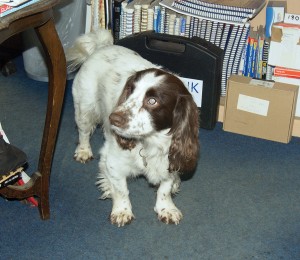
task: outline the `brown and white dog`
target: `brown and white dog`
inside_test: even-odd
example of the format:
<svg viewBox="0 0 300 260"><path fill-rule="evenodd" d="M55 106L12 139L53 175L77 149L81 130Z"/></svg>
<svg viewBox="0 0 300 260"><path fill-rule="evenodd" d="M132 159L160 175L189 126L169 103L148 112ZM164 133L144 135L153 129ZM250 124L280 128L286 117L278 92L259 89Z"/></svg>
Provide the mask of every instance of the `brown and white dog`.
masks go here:
<svg viewBox="0 0 300 260"><path fill-rule="evenodd" d="M75 110L75 118L79 133L79 143L75 151L74 158L78 161L84 163L93 157L89 139L97 124L102 123L105 138L105 142L100 152L100 171L97 184L103 193L102 198L111 198L113 205L110 217L111 223L121 226L129 223L134 219L126 179L143 174L151 184L158 186L156 204L154 209L159 219L165 223L173 223L178 224L183 217L181 211L174 205L171 195L179 191L180 179L179 174L194 170L197 163L199 147L198 134L199 125L198 118L198 110L191 95L177 76L142 58L136 52L120 46L113 45L113 40L110 32L102 30L79 37L72 48L67 51L67 60L70 67L75 68L81 66L73 82L73 94Z"/></svg>

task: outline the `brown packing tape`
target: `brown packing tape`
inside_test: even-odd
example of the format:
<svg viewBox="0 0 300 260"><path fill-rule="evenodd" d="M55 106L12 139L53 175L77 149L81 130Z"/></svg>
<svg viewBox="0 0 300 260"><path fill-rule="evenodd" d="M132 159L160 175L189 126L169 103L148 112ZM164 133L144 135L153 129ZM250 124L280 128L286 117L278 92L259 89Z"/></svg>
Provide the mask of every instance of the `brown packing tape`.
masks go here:
<svg viewBox="0 0 300 260"><path fill-rule="evenodd" d="M272 26L271 33L272 33L271 36L271 41L277 42L281 42L283 33L282 34L282 30L283 29Z"/></svg>

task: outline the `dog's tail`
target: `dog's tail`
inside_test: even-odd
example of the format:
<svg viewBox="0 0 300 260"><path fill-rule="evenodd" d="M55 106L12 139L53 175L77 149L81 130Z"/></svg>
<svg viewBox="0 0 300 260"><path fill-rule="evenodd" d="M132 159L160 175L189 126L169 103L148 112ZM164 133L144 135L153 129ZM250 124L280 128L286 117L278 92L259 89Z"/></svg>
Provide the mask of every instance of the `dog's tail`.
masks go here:
<svg viewBox="0 0 300 260"><path fill-rule="evenodd" d="M107 30L101 29L96 31L85 34L77 38L74 43L72 47L66 50L66 56L68 71L72 72L78 69L88 58L91 55L98 49L106 46L113 45L113 40L112 33Z"/></svg>

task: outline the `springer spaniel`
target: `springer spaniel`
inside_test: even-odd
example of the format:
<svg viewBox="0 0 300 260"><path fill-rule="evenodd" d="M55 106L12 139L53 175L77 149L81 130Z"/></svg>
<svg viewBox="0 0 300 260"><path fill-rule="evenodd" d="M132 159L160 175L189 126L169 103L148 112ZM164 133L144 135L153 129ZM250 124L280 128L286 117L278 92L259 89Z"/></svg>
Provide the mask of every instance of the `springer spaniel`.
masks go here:
<svg viewBox="0 0 300 260"><path fill-rule="evenodd" d="M120 46L113 45L113 40L110 32L103 30L80 36L75 42L74 46L67 51L67 60L70 68L74 69L81 66L73 82L73 94L75 110L75 118L79 133L79 143L75 151L74 158L78 161L84 163L93 158L89 140L97 124L101 123L103 127L105 142L100 152L100 174L96 183L103 192L102 199L111 198L113 203L110 221L119 227L129 223L134 219L126 179L143 174L151 184L158 186L156 204L154 209L160 220L167 224L171 223L178 224L183 216L181 212L172 201L172 195L179 191L180 179L179 174L188 171L193 171L196 167L199 147L198 136L198 109L189 92L177 76L142 58L136 52Z"/></svg>

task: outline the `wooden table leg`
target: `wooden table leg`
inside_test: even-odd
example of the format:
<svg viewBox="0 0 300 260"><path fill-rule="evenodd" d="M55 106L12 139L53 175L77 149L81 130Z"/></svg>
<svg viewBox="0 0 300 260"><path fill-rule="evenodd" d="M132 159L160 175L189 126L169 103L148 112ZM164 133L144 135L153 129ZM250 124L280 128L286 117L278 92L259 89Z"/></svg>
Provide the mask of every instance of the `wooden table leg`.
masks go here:
<svg viewBox="0 0 300 260"><path fill-rule="evenodd" d="M37 196L39 199L39 207L40 215L43 220L49 219L50 215L49 195L49 191L51 167L58 131L66 84L66 62L63 48L55 28L53 19L51 18L35 28L37 34L41 42L44 49L49 73L48 96L47 110L42 141L39 160L38 171L33 174L29 182L21 186L10 185L1 189L0 195L1 194L8 198L23 199L33 196Z"/></svg>
<svg viewBox="0 0 300 260"><path fill-rule="evenodd" d="M37 34L41 42L45 52L49 74L48 97L47 111L42 142L40 154L38 170L41 174L40 197L39 206L40 214L42 219L47 219L50 217L49 196L49 190L51 167L57 136L63 102L66 83L66 63L64 51L56 30L53 19L49 19L45 24L35 28Z"/></svg>
<svg viewBox="0 0 300 260"><path fill-rule="evenodd" d="M13 15L5 17L0 23L0 30L1 34L0 43L1 43L12 36L29 28L34 28L37 34L45 52L49 78L48 91L48 99L46 116L42 141L39 160L38 171L32 174L30 181L21 186L11 185L0 189L0 194L7 198L18 199L24 199L33 196L39 197L39 208L41 219L47 219L50 217L49 196L49 191L51 168L52 161L57 137L66 84L66 62L63 48L57 33L53 19L52 6L56 5L59 1L42 1L36 4L36 8L26 10L24 15L20 10L19 15Z"/></svg>

